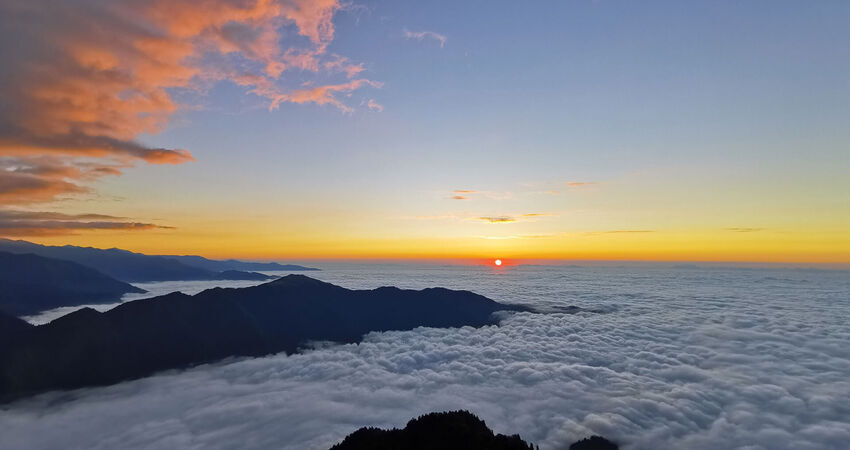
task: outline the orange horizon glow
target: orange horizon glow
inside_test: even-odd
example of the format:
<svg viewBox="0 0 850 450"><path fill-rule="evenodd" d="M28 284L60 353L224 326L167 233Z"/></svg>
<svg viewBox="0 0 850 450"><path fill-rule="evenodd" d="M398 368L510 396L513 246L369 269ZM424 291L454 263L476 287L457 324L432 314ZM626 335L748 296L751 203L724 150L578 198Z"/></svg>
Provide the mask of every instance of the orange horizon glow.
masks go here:
<svg viewBox="0 0 850 450"><path fill-rule="evenodd" d="M553 265L576 263L593 264L618 263L700 263L722 265L777 265L825 267L840 269L850 269L850 255L823 252L814 252L807 254L791 254L760 252L714 252L700 251L680 252L625 248L606 250L565 252L561 254L501 250L501 266L496 265L488 250L472 251L464 254L446 247L440 248L433 245L425 245L429 251L402 251L396 247L393 252L381 247L394 247L392 242L379 245L375 241L371 243L372 252L361 248L327 245L323 248L311 246L311 251L280 251L269 248L259 249L254 246L236 246L229 250L223 247L207 246L140 245L129 241L118 243L114 236L104 239L106 233L99 240L88 239L83 236L55 236L24 238L14 238L47 245L67 245L90 246L100 248L118 248L146 254L192 254L214 259L236 258L245 260L278 261L398 262L414 262L501 267L510 267L530 264ZM98 244L98 240L106 241Z"/></svg>

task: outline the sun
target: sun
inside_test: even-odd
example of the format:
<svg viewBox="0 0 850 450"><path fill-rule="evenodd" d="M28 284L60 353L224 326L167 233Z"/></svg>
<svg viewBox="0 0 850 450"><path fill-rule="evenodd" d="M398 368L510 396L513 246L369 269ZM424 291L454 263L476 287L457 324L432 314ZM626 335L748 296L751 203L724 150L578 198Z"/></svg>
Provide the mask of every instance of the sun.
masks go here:
<svg viewBox="0 0 850 450"><path fill-rule="evenodd" d="M496 259L494 262L494 263L496 266L500 266L502 265L502 261L500 259Z"/></svg>

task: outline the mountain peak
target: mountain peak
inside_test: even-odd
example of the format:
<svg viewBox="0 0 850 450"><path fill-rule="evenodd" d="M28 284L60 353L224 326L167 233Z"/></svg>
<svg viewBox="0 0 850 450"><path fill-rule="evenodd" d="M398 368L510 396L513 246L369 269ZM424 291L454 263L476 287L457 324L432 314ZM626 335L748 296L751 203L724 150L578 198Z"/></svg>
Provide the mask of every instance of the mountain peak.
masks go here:
<svg viewBox="0 0 850 450"><path fill-rule="evenodd" d="M268 285L294 287L307 287L330 286L334 285L300 274L289 274L265 284Z"/></svg>

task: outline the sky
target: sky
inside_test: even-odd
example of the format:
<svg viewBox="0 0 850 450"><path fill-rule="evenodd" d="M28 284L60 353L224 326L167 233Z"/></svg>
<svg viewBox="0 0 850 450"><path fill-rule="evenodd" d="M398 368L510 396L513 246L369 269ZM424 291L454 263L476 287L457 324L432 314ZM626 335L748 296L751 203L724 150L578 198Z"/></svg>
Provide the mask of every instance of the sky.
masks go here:
<svg viewBox="0 0 850 450"><path fill-rule="evenodd" d="M745 261L850 265L850 45L850 3L843 1L664 1L442 2L302 0L7 0L0 9L0 236L49 244L124 248L140 252L268 259L397 258L555 260Z"/></svg>

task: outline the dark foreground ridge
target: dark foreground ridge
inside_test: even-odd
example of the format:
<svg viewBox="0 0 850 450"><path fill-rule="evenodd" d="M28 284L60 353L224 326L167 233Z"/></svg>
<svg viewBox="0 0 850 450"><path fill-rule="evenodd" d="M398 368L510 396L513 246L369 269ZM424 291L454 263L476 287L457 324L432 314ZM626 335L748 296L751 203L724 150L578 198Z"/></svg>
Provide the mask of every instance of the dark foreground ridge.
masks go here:
<svg viewBox="0 0 850 450"><path fill-rule="evenodd" d="M48 390L104 385L149 375L162 370L186 367L234 356L258 356L281 352L293 353L310 341L359 342L364 334L373 331L406 330L421 326L434 327L481 326L498 323L492 313L503 310L526 310L519 306L501 304L471 292L434 288L417 291L386 287L370 290L350 290L301 275L290 275L274 281L248 288L214 288L192 296L179 293L125 303L103 313L86 307L41 326L16 325L0 343L0 402Z"/></svg>
<svg viewBox="0 0 850 450"><path fill-rule="evenodd" d="M92 269L72 262L43 257L31 254L17 254L0 252L0 311L13 316L29 315L57 307L116 302L126 293L144 293L145 291Z"/></svg>
<svg viewBox="0 0 850 450"><path fill-rule="evenodd" d="M410 420L404 428L387 430L369 427L362 428L350 434L340 443L334 446L329 450L391 450L395 449L432 450L535 450L535 446L522 440L519 435L508 436L496 434L486 426L485 421L466 411L432 413Z"/></svg>
<svg viewBox="0 0 850 450"><path fill-rule="evenodd" d="M518 435L507 436L495 433L487 427L485 422L469 412L462 410L458 411L430 413L409 421L403 429L384 430L372 427L361 428L347 436L343 441L333 446L330 450L534 450L538 447L526 442ZM569 450L617 450L618 446L598 435L572 444Z"/></svg>
<svg viewBox="0 0 850 450"><path fill-rule="evenodd" d="M177 257L148 255L115 248L110 249L70 246L47 246L19 240L0 239L0 251L20 254L29 253L45 257L66 260L92 268L121 281L132 282L203 280L264 280L272 277L261 274L246 272L256 270L312 270L304 267L291 265L284 266L273 263L253 263L234 260L222 261L210 260L197 256L181 256Z"/></svg>
<svg viewBox="0 0 850 450"><path fill-rule="evenodd" d="M618 446L612 442L600 436L592 436L589 438L585 438L570 445L569 450L618 450Z"/></svg>

